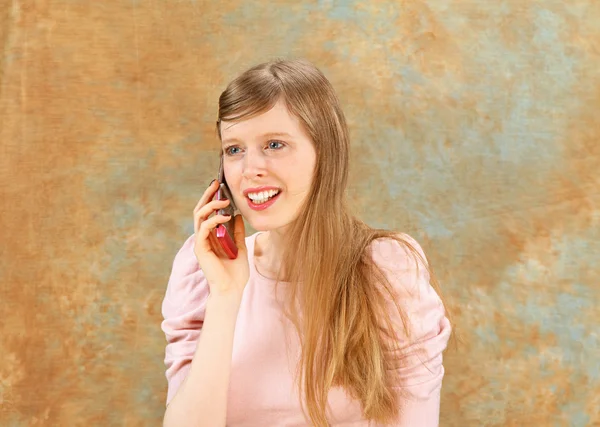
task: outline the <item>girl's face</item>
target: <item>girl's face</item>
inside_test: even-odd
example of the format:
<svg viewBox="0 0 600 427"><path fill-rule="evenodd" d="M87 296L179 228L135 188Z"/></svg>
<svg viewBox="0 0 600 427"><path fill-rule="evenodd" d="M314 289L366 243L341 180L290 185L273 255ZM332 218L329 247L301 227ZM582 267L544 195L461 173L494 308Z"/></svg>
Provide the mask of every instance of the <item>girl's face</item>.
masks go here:
<svg viewBox="0 0 600 427"><path fill-rule="evenodd" d="M221 132L225 177L236 204L241 213L254 229L262 232L281 228L289 224L297 217L300 207L308 195L312 182L312 177L316 162L316 153L313 142L304 130L296 117L290 114L284 102L280 100L271 110L243 121L235 122L221 121Z"/></svg>

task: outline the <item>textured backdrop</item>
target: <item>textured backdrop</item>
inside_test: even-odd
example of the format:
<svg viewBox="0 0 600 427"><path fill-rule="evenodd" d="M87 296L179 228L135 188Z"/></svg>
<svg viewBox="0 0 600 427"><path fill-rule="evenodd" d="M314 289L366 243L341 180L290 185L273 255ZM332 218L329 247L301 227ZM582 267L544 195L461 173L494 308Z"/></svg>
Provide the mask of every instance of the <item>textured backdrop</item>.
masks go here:
<svg viewBox="0 0 600 427"><path fill-rule="evenodd" d="M322 69L337 89L349 121L352 137L351 198L358 214L373 225L393 227L412 234L424 247L442 283L462 341L446 353L446 375L442 399L442 426L600 426L600 289L600 123L600 2L595 0L545 1L315 1L311 2L119 1L0 1L0 338L0 426L160 426L166 393L160 307L174 255L193 230L190 212L219 166L214 125L218 96L229 80L251 65L277 57L306 57Z"/></svg>

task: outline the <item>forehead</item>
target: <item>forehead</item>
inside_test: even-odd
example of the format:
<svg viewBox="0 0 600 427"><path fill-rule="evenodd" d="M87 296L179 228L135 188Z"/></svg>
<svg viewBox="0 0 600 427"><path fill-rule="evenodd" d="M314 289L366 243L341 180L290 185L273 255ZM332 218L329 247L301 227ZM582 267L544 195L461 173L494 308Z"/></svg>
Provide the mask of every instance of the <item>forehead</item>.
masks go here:
<svg viewBox="0 0 600 427"><path fill-rule="evenodd" d="M240 141L247 141L266 134L288 134L292 137L300 137L305 135L300 122L298 118L290 113L283 101L278 101L270 110L245 120L233 122L221 121L221 134L223 143L233 140Z"/></svg>

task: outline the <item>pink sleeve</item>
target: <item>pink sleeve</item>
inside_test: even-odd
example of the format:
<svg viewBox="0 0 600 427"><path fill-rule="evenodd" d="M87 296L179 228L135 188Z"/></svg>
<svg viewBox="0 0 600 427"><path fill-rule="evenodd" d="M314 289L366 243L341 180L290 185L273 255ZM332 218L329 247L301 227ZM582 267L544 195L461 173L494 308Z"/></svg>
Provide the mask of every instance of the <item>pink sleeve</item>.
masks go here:
<svg viewBox="0 0 600 427"><path fill-rule="evenodd" d="M168 383L168 390L166 404L170 402L187 375L196 347L204 320L206 304L209 292L209 286L200 268L193 251L194 243L194 234L186 240L186 241L175 257L162 306L163 319L161 327L165 334L167 342L165 353L166 376Z"/></svg>
<svg viewBox="0 0 600 427"><path fill-rule="evenodd" d="M435 427L439 426L440 394L444 372L442 361L442 354L448 343L451 327L440 298L429 282L429 274L420 260L417 276L417 265L408 249L391 239L381 239L373 243L373 258L383 270L394 289L398 303L408 316L409 337L404 330L402 322L392 301L388 302L399 339L399 348L394 355L395 364L389 373L393 379L400 394L400 420L395 426L400 427L418 426L423 427ZM418 243L407 234L401 235L426 259L422 249Z"/></svg>

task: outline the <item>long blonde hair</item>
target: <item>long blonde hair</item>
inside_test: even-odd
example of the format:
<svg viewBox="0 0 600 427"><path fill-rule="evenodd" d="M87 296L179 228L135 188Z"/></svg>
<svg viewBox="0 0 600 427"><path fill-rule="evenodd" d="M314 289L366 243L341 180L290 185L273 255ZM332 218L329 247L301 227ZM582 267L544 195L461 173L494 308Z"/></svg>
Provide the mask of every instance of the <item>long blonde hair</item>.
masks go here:
<svg viewBox="0 0 600 427"><path fill-rule="evenodd" d="M232 81L220 96L217 129L220 138L220 122L244 120L267 111L280 99L285 102L290 113L298 117L313 141L317 156L311 190L295 221L290 226L285 238L294 245L288 245L283 255L279 279L290 282L290 302L287 313L295 326L302 343L298 371L299 394L303 397L311 422L317 426L328 426L326 415L328 391L335 386L340 386L360 402L365 418L382 423L391 422L399 416L401 399L393 387L393 382L385 372L395 364L391 358L392 348L397 342L385 296L394 298L393 288L382 271L374 262L368 249L374 239L391 238L405 246L428 271L432 286L439 292L439 287L431 268L414 247L398 233L372 228L352 215L346 203L345 190L348 181L349 139L347 124L334 89L324 75L312 64L304 60L277 60L258 65L248 70ZM406 313L395 303L405 330L409 333ZM302 310L302 321L298 314Z"/></svg>

